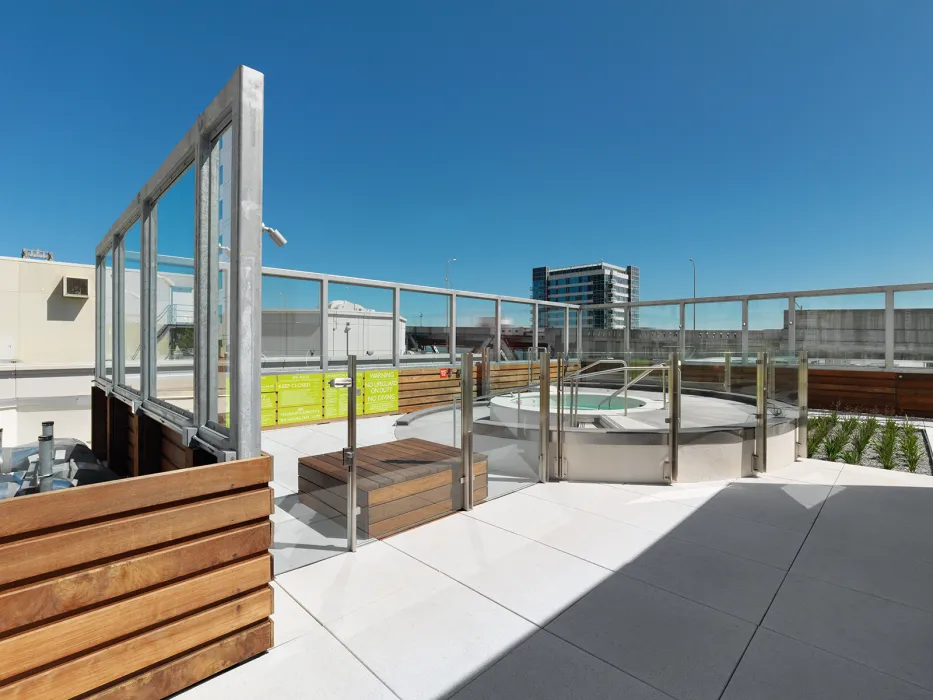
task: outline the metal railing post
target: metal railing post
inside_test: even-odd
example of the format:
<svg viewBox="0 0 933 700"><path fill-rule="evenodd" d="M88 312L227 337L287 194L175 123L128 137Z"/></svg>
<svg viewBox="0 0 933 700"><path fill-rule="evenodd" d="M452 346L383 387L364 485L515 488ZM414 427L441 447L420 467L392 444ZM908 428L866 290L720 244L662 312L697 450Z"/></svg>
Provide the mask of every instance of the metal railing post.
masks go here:
<svg viewBox="0 0 933 700"><path fill-rule="evenodd" d="M676 482L678 477L679 457L679 436L681 417L681 403L680 351L672 351L669 357L669 390L670 394L669 409L669 456L666 464L668 468L664 475L665 481Z"/></svg>
<svg viewBox="0 0 933 700"><path fill-rule="evenodd" d="M732 353L728 351L725 354L724 383L724 391L727 393L731 393L731 375Z"/></svg>
<svg viewBox="0 0 933 700"><path fill-rule="evenodd" d="M893 288L885 291L884 331L885 351L885 369L889 371L894 370L895 338L895 298Z"/></svg>
<svg viewBox="0 0 933 700"><path fill-rule="evenodd" d="M556 476L559 481L564 478L563 444L564 440L564 393L565 389L564 380L564 374L566 355L562 352L558 352L557 369L557 449Z"/></svg>
<svg viewBox="0 0 933 700"><path fill-rule="evenodd" d="M765 474L767 466L767 411L769 356L769 352L759 352L757 358L756 405L756 438L755 461L755 471Z"/></svg>
<svg viewBox="0 0 933 700"><path fill-rule="evenodd" d="M347 521L347 531L348 549L351 553L357 550L357 465L356 460L357 438L357 393L356 374L357 360L356 355L348 355L348 377L349 381L348 396L348 446L344 455L344 463L348 466Z"/></svg>
<svg viewBox="0 0 933 700"><path fill-rule="evenodd" d="M465 351L462 355L461 378L461 473L462 495L461 509L466 511L473 509L473 485L474 481L473 448L472 440L473 436L473 357L471 353Z"/></svg>
<svg viewBox="0 0 933 700"><path fill-rule="evenodd" d="M549 467L549 448L550 384L550 356L547 349L543 348L539 354L539 461L539 482L547 482Z"/></svg>
<svg viewBox="0 0 933 700"><path fill-rule="evenodd" d="M798 352L798 413L797 436L797 459L804 459L808 457L808 357L806 349Z"/></svg>
<svg viewBox="0 0 933 700"><path fill-rule="evenodd" d="M749 308L748 299L742 299L742 319L741 342L742 362L743 366L748 364L749 332Z"/></svg>

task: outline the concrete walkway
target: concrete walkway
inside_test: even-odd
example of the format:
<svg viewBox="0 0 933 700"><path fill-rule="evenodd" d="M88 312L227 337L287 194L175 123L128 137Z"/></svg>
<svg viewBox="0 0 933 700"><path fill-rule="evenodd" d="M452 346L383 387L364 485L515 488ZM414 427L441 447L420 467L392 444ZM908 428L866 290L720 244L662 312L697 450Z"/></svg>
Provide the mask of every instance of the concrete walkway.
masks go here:
<svg viewBox="0 0 933 700"><path fill-rule="evenodd" d="M569 483L541 484L390 538L281 575L276 582L275 649L182 694L188 700L199 698L652 698L754 700L760 698L933 698L933 539L929 536L933 478L806 460L760 478L704 485L646 486Z"/></svg>

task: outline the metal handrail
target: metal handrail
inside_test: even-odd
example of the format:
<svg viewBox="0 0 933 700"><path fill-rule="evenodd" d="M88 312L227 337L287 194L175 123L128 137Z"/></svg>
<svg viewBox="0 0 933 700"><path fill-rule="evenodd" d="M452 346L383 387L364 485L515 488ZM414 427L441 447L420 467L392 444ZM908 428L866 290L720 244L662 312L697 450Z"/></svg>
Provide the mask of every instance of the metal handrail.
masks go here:
<svg viewBox="0 0 933 700"><path fill-rule="evenodd" d="M628 368L626 368L626 376L624 385L618 390L598 404L597 409L601 408L604 403L609 402L611 407L611 400L624 391L625 391L626 405L627 403L627 392L629 386L639 381L650 374L657 369L664 369L666 365L662 364L652 366L648 368L634 379L628 381ZM626 413L627 411L627 405L626 406Z"/></svg>

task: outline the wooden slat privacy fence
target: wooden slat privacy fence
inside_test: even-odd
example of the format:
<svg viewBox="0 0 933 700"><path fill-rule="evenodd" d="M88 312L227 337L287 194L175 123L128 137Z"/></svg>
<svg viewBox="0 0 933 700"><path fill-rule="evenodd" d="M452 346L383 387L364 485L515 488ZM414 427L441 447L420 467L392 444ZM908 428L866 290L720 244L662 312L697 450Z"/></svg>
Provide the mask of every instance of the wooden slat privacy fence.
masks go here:
<svg viewBox="0 0 933 700"><path fill-rule="evenodd" d="M48 700L79 697L148 699L164 697L272 647L272 561L268 551L272 542L271 458L263 457L168 472L0 501L0 700Z"/></svg>

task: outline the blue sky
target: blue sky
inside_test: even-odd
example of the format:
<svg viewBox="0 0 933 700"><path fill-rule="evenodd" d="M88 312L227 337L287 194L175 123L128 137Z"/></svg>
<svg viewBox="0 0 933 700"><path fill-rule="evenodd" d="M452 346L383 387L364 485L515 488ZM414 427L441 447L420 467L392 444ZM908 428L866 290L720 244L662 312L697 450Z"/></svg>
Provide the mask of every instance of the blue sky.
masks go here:
<svg viewBox="0 0 933 700"><path fill-rule="evenodd" d="M289 237L288 247L264 249L266 265L444 286L444 260L456 256L451 275L455 287L527 297L532 267L596 261L640 265L643 299L691 295L691 256L698 260L700 296L930 280L933 240L933 4L927 0L731 2L417 2L400 3L161 3L158 8L122 3L21 3L5 8L0 34L5 103L0 116L0 255L17 255L22 246L50 249L59 260L91 262L96 243L240 62L266 74L264 219Z"/></svg>

